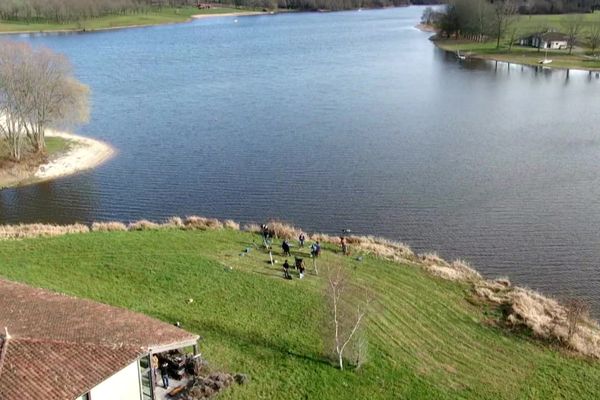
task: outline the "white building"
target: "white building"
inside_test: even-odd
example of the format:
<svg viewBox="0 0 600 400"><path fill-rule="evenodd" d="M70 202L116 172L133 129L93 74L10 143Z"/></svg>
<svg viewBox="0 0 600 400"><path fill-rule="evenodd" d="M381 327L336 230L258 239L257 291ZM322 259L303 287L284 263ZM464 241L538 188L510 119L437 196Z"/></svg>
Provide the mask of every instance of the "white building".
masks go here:
<svg viewBox="0 0 600 400"><path fill-rule="evenodd" d="M5 400L139 400L154 400L154 379L150 369L150 358L154 354L193 346L195 352L198 337L174 326L131 311L20 284L0 279L0 399Z"/></svg>
<svg viewBox="0 0 600 400"><path fill-rule="evenodd" d="M557 32L546 32L544 33L537 33L520 39L519 44L523 46L528 46L543 49L548 49L559 50L568 48L569 40L567 35Z"/></svg>

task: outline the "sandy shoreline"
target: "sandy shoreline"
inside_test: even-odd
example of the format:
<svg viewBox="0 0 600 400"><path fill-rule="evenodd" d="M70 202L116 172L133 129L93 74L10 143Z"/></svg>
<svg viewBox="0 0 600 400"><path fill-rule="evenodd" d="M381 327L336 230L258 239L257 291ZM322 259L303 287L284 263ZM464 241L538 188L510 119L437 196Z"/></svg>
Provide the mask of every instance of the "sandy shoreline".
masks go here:
<svg viewBox="0 0 600 400"><path fill-rule="evenodd" d="M97 167L107 161L116 154L116 150L108 144L99 140L64 132L53 131L49 130L46 134L46 138L58 137L69 141L69 148L64 152L50 156L46 162L38 166L31 169L25 165L20 167L17 165L0 171L0 189L27 185L47 181L66 176L73 175L77 173Z"/></svg>
<svg viewBox="0 0 600 400"><path fill-rule="evenodd" d="M96 167L107 161L116 153L115 149L105 142L95 139L63 132L52 131L48 131L45 137L59 137L70 141L72 146L67 152L50 159L47 163L40 165L32 178L36 182L48 180L73 174Z"/></svg>
<svg viewBox="0 0 600 400"><path fill-rule="evenodd" d="M262 15L271 14L270 12L262 11L249 11L245 12L233 13L211 14L202 14L192 15L191 18L194 19L204 19L222 17L243 16Z"/></svg>

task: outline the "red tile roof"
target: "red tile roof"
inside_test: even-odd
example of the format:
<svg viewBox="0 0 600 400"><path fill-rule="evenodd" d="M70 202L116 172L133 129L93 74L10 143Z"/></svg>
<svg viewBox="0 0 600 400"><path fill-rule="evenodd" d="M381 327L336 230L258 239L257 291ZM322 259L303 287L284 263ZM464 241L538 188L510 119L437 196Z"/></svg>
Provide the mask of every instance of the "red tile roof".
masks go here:
<svg viewBox="0 0 600 400"><path fill-rule="evenodd" d="M10 337L0 338L0 400L30 400L42 398L71 400L86 392L143 355L156 349L181 347L195 343L199 337L174 326L128 310L35 288L22 284L0 280L0 336L5 336L5 326Z"/></svg>

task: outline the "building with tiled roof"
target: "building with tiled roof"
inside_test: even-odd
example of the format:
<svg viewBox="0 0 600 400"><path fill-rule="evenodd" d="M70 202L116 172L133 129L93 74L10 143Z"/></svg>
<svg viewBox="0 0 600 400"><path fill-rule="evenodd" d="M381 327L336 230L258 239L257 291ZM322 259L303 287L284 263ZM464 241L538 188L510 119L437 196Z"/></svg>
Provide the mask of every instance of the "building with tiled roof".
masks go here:
<svg viewBox="0 0 600 400"><path fill-rule="evenodd" d="M196 345L198 337L179 328L136 312L0 279L0 400L36 400L40 399L63 400L87 399L100 400L153 400L152 374L148 368L151 355L167 351Z"/></svg>

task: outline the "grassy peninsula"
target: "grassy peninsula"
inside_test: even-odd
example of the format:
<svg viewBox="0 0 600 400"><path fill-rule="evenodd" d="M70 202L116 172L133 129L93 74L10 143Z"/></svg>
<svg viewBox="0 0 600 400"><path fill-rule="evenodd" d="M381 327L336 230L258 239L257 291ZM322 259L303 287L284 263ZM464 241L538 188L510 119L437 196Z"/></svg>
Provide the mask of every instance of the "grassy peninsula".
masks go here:
<svg viewBox="0 0 600 400"><path fill-rule="evenodd" d="M0 20L0 33L38 32L83 31L88 31L123 28L128 27L147 26L183 22L188 21L192 16L199 15L204 15L208 16L213 15L254 12L252 9L248 9L228 7L216 7L208 9L199 9L196 7L187 6L189 7L166 7L159 9L150 10L145 12L134 12L126 14L118 14L85 19L74 22L56 23L58 22L38 22L28 23L24 21L14 21Z"/></svg>
<svg viewBox="0 0 600 400"><path fill-rule="evenodd" d="M548 50L548 59L552 59L552 63L543 65L544 67L569 69L600 70L600 58L597 53L593 55L588 45L587 40L593 29L600 25L600 13L583 14L533 15L520 15L516 17L500 40L499 48L495 38L483 41L470 40L462 37L444 38L440 36L434 38L434 43L439 47L447 51L458 52L468 57L493 60L528 65L539 65L540 60L544 59L546 53L545 49L539 49L516 44L510 45L511 39L516 40L534 33L547 31L564 32L568 23L568 19L581 18L580 25L575 45L571 55L567 49L557 50Z"/></svg>
<svg viewBox="0 0 600 400"><path fill-rule="evenodd" d="M326 356L327 347L322 334L328 315L323 289L326 280L309 272L305 279L283 280L280 267L269 265L267 254L257 246L261 241L258 234L228 228L193 230L158 227L147 222L131 227L142 231L123 231L122 225L106 226L114 232L98 232L0 241L0 277L14 280L139 311L171 323L179 320L183 327L202 336L201 350L212 367L250 374L251 382L221 394L223 399L249 399L272 398L303 399L597 399L600 388L600 362L573 354L556 345L533 338L530 331L522 329L509 330L499 324L503 310L476 299L470 283L449 281L433 276L413 261L391 261L351 246L352 256L343 256L336 245L326 244L319 264L342 263L354 276L357 282L375 291L377 305L365 326L369 345L368 362L359 370L337 370ZM308 258L308 250L294 247L292 253ZM273 251L281 266L282 259L277 240ZM87 226L69 229L87 231Z"/></svg>

